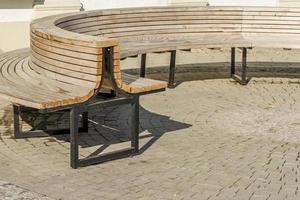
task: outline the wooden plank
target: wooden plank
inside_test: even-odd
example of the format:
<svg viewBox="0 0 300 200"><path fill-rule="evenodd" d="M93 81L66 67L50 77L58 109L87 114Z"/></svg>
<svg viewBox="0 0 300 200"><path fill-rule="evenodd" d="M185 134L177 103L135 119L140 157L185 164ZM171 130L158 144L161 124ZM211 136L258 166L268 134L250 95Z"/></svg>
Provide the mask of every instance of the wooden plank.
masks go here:
<svg viewBox="0 0 300 200"><path fill-rule="evenodd" d="M58 81L65 82L76 85L82 85L95 82L98 79L97 76L90 76L80 73L72 72L71 74L70 71L62 69L63 68L55 68L55 66L52 66L32 56L32 60L34 64L35 65L31 65L31 66L34 70L47 77L49 77Z"/></svg>
<svg viewBox="0 0 300 200"><path fill-rule="evenodd" d="M97 69L97 63L94 64L94 68L81 65L77 65L74 63L69 62L62 60L57 60L51 57L46 55L45 57L42 53L43 52L35 53L37 52L33 50L34 51L31 51L33 57L34 55L35 60L39 60L49 64L59 69L59 68L69 70L70 72L74 71L75 72L79 72L83 74L87 74L96 75ZM34 48L33 46L30 47Z"/></svg>
<svg viewBox="0 0 300 200"><path fill-rule="evenodd" d="M66 57L75 58L79 58L83 60L98 62L101 62L102 60L102 55L100 54L90 54L74 51L72 51L60 48L55 47L47 44L41 43L35 40L31 40L31 44L35 46L36 48L41 49L45 51L60 55L62 55Z"/></svg>
<svg viewBox="0 0 300 200"><path fill-rule="evenodd" d="M97 55L101 55L102 53L102 49L100 48L91 47L77 46L73 44L68 44L55 41L47 39L40 37L37 35L31 32L30 36L32 41L33 40L49 46L58 48L72 51L82 53Z"/></svg>

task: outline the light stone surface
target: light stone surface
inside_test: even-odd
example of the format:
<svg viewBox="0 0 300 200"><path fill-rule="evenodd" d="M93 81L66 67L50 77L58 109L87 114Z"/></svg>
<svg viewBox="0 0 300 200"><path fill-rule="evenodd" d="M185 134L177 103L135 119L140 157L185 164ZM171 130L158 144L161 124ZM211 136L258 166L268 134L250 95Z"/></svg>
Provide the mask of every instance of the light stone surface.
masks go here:
<svg viewBox="0 0 300 200"><path fill-rule="evenodd" d="M11 138L11 110L7 103L1 101L0 140L0 179L10 182L28 190L46 195L51 198L71 200L78 199L122 199L165 200L169 199L226 200L262 199L269 200L300 200L300 79L266 78L262 79L254 79L246 86L241 86L229 79L184 82L173 89L162 93L141 97L140 117L141 155L74 170L69 168L69 135L23 139L16 140ZM128 146L128 106L103 109L95 109L91 112L89 133L80 134L80 156L85 156ZM67 124L67 119L63 114L47 117L53 126Z"/></svg>
<svg viewBox="0 0 300 200"><path fill-rule="evenodd" d="M3 200L54 200L50 198L49 198L44 195L41 195L27 190L23 188L19 187L7 182L1 181L0 182L0 199Z"/></svg>

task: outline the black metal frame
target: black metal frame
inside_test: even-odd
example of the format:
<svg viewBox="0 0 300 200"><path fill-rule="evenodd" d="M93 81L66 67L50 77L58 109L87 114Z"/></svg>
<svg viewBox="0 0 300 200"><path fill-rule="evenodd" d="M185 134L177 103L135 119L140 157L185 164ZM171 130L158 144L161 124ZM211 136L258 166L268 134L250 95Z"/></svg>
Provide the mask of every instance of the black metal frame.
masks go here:
<svg viewBox="0 0 300 200"><path fill-rule="evenodd" d="M96 102L92 103L86 108L78 106L74 106L70 111L70 135L71 155L70 159L71 167L75 169L78 167L82 167L90 165L104 162L134 155L139 152L139 96L133 96L131 97L119 97L111 99L108 99L102 102ZM85 109L91 108L95 106L102 107L107 107L119 105L124 105L129 103L131 106L131 116L130 129L131 147L127 148L96 156L90 156L86 158L79 159L78 138L78 126L79 114L86 111Z"/></svg>
<svg viewBox="0 0 300 200"><path fill-rule="evenodd" d="M175 74L176 62L176 50L172 50L174 51L171 51L170 61L169 72L169 76L168 87L170 88L174 88L175 86L175 81L174 83L175 78Z"/></svg>
<svg viewBox="0 0 300 200"><path fill-rule="evenodd" d="M171 52L170 50L170 56L169 73L168 84L168 88L175 88L175 78L176 60L176 50L172 50ZM147 54L145 53L143 54L141 54L141 60L140 73L140 77L145 77L146 71L146 58Z"/></svg>
<svg viewBox="0 0 300 200"><path fill-rule="evenodd" d="M70 106L66 106L52 109L47 109L37 110L38 112L43 114L48 113L52 113L60 111L70 111L70 163L71 167L75 169L79 167L103 162L137 154L139 150L139 96L142 95L163 91L164 89L142 93L143 94L135 95L126 93L118 88L114 75L114 47L106 47L102 49L103 55L102 64L103 68L102 79L99 88L95 92L94 96L87 102ZM125 149L104 154L97 156L93 156L81 159L79 159L78 136L79 131L88 131L88 110L95 106L100 107L107 107L119 105L123 105L126 104L131 104L131 121L130 125L131 135L131 146ZM40 135L36 134L41 131L31 131L26 134L22 132L20 124L20 117L22 106L16 105L13 106L14 118L14 124L15 132L14 130L15 139L34 136L48 136L44 132ZM104 74L108 75L114 95L110 98L106 96L101 96L100 90L102 86L104 78ZM78 127L79 114L82 114L82 129ZM146 55L143 59L144 59L143 63L146 63Z"/></svg>
<svg viewBox="0 0 300 200"><path fill-rule="evenodd" d="M55 134L53 135L59 134L63 134L67 133L71 130L69 129L64 129L46 130L48 131L41 130L37 130L23 131L22 129L22 125L20 122L22 112L23 113L33 112L37 112L41 113L37 110L17 105L13 105L13 111L14 131L14 138L16 139L20 139L34 137L43 137L48 136L51 134ZM82 121L82 125L83 126L78 129L79 132L88 132L88 122L89 124L88 117L88 112L83 112L81 116Z"/></svg>
<svg viewBox="0 0 300 200"><path fill-rule="evenodd" d="M141 57L141 64L140 73L140 77L145 77L146 71L146 60L147 54L142 54Z"/></svg>
<svg viewBox="0 0 300 200"><path fill-rule="evenodd" d="M251 78L247 78L247 48L245 47L242 48L242 65L241 76L236 75L236 48L234 47L232 48L231 49L231 67L230 69L231 77L236 81L242 85L247 85ZM171 53L170 57L169 74L168 83L168 88L175 88L175 81L176 61L176 50L173 50L169 52ZM140 78L141 77L145 77L146 71L146 58L147 54L145 53L141 55Z"/></svg>
<svg viewBox="0 0 300 200"><path fill-rule="evenodd" d="M250 78L247 78L247 48L245 47L242 48L242 66L241 77L239 77L236 73L235 66L236 68L236 50L233 46L233 48L231 48L231 77L236 81L242 85L247 85L250 80Z"/></svg>

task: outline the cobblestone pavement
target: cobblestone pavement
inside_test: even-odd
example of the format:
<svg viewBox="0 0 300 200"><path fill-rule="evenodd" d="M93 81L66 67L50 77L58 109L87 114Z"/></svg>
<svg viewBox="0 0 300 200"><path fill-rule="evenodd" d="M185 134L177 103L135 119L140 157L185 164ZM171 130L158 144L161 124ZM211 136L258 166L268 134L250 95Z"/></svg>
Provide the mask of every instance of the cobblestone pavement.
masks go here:
<svg viewBox="0 0 300 200"><path fill-rule="evenodd" d="M69 168L69 148L68 135L15 140L11 138L11 110L7 103L2 102L0 126L1 131L0 144L0 179L13 183L29 190L56 199L101 199L106 199L177 200L183 199L236 200L252 199L263 200L300 199L300 79L253 79L248 86L244 87L237 84L228 79L184 82L175 89L141 98L141 122L140 126L141 146L141 155L74 170ZM128 106L104 109L94 109L91 114L90 132L80 135L80 155L84 157L128 146ZM67 122L64 114L46 117L53 127L58 120L60 126ZM37 116L31 116L23 119L29 123L39 121Z"/></svg>
<svg viewBox="0 0 300 200"><path fill-rule="evenodd" d="M38 194L27 190L25 189L6 182L0 181L0 199L3 200L54 200L42 195Z"/></svg>

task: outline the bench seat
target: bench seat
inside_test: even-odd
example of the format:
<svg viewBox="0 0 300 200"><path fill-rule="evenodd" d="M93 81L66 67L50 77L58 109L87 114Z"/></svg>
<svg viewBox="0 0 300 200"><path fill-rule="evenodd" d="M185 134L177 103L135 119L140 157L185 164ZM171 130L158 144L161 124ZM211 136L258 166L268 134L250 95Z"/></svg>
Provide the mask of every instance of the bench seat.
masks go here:
<svg viewBox="0 0 300 200"><path fill-rule="evenodd" d="M163 40L156 39L154 36L142 36L146 37L140 40L136 39L121 39L120 45L121 49L121 58L125 58L131 56L147 53L161 52L175 50L180 50L198 48L222 48L243 47L252 48L256 47L261 48L287 48L300 49L300 39L299 35L295 34L270 34L266 37L264 33L237 33L233 34L219 33L217 34L208 34L204 35L202 34L190 36L184 36L178 35L174 36L170 36L170 38Z"/></svg>
<svg viewBox="0 0 300 200"><path fill-rule="evenodd" d="M37 109L44 109L70 105L77 103L82 103L89 100L94 94L94 93L88 85L72 83L73 84L57 80L39 73L34 69L37 67L35 63L31 62L29 49L22 49L0 55L0 76L1 74L0 82L0 96L15 104L29 107ZM154 90L158 90L166 87L166 83L161 81L154 80L132 76L122 73L123 84L128 88L127 93L138 94Z"/></svg>
<svg viewBox="0 0 300 200"><path fill-rule="evenodd" d="M166 39L155 36L144 36L140 40L135 38L133 39L128 38L124 39L120 39L121 54L121 58L125 58L129 56L132 56L140 54L157 52L161 52L175 50L180 50L196 48L223 48L238 47L242 47L246 46L251 47L251 42L247 41L242 35L238 33L234 34L218 33L220 34L201 34L187 35L189 34L180 35L166 36Z"/></svg>

